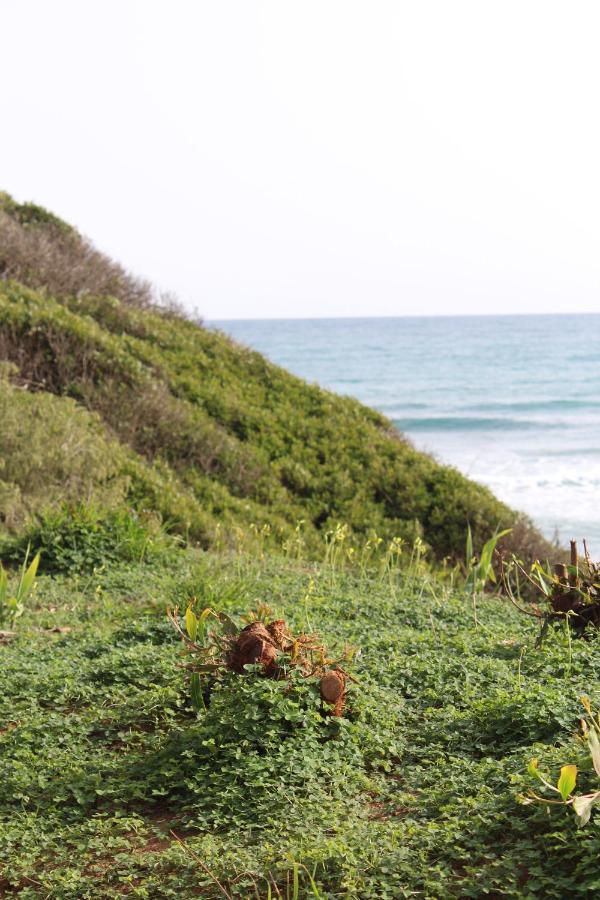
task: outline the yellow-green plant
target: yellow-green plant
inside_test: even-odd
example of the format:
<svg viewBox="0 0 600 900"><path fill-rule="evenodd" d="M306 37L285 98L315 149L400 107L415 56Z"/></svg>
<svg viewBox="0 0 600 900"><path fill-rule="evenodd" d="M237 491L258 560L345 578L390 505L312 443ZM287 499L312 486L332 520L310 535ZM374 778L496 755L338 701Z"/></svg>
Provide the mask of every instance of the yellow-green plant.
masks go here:
<svg viewBox="0 0 600 900"><path fill-rule="evenodd" d="M496 577L493 566L493 557L498 541L503 537L510 533L511 529L506 529L496 533L485 543L478 558L474 553L471 528L468 524L466 544L466 569L467 573L466 588L471 593L475 623L478 624L477 615L477 597L482 594L488 581L496 584Z"/></svg>
<svg viewBox="0 0 600 900"><path fill-rule="evenodd" d="M600 790L593 791L583 794L574 794L577 782L578 766L571 764L562 766L556 787L539 771L537 759L533 759L528 766L528 773L540 781L545 788L559 795L561 799L551 799L531 791L520 799L523 804L540 803L549 806L554 805L571 806L575 814L578 826L583 827L589 822L593 806L600 802ZM587 719L581 719L582 732L580 739L587 747L591 758L591 762L596 775L600 778L600 714L593 715L589 698L583 696L581 699L587 714Z"/></svg>
<svg viewBox="0 0 600 900"><path fill-rule="evenodd" d="M25 607L25 601L33 587L36 576L41 554L37 553L30 565L27 566L29 554L28 549L21 570L20 577L15 593L9 592L9 583L8 574L0 562L0 624L6 624L12 627L17 619L23 614Z"/></svg>

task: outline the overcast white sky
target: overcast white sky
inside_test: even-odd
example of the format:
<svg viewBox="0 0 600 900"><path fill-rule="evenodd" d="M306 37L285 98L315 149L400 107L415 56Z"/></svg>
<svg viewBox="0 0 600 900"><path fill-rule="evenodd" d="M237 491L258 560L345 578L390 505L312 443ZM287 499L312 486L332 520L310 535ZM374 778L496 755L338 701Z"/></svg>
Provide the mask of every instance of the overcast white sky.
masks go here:
<svg viewBox="0 0 600 900"><path fill-rule="evenodd" d="M0 188L52 208L128 267L170 289L208 318L600 311L600 3L535 0L394 0L261 0L0 0Z"/></svg>

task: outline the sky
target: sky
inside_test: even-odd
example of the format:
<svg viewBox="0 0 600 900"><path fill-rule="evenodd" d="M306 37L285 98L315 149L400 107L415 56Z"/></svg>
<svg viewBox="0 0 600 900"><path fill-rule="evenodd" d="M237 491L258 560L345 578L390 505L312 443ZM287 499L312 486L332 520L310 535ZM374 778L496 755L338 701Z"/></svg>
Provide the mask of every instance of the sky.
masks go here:
<svg viewBox="0 0 600 900"><path fill-rule="evenodd" d="M0 0L0 187L19 199L38 202L73 223L101 249L208 319L521 313L600 312L600 53L600 4L583 0L472 0L260 0Z"/></svg>

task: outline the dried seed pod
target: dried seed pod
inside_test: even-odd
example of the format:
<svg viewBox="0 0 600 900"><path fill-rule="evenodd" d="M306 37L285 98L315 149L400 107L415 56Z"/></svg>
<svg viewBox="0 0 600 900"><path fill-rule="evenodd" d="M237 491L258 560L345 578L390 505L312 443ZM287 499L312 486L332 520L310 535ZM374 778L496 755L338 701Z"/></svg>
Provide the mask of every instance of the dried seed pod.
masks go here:
<svg viewBox="0 0 600 900"><path fill-rule="evenodd" d="M268 642L272 640L271 636L263 623L256 621L258 622L253 622L242 629L238 636L238 641L243 641L246 637L251 635L258 636L262 639Z"/></svg>
<svg viewBox="0 0 600 900"><path fill-rule="evenodd" d="M266 672L273 669L277 653L270 634L262 623L256 622L244 628L232 646L228 661L229 667L240 674L244 673L244 665L261 663Z"/></svg>
<svg viewBox="0 0 600 900"><path fill-rule="evenodd" d="M334 670L327 673L321 678L320 687L322 697L326 702L336 704L345 692L345 678L341 672Z"/></svg>

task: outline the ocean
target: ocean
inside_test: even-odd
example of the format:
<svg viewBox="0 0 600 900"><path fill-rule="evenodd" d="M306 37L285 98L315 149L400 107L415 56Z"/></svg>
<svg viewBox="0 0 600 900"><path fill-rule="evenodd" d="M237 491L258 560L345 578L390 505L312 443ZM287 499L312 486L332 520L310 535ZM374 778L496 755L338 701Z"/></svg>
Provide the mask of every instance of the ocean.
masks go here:
<svg viewBox="0 0 600 900"><path fill-rule="evenodd" d="M416 446L490 488L505 503L528 514L549 539L587 538L592 554L600 558L600 315L429 317L296 320L231 320L208 323L305 379L341 394L351 395L384 413Z"/></svg>

